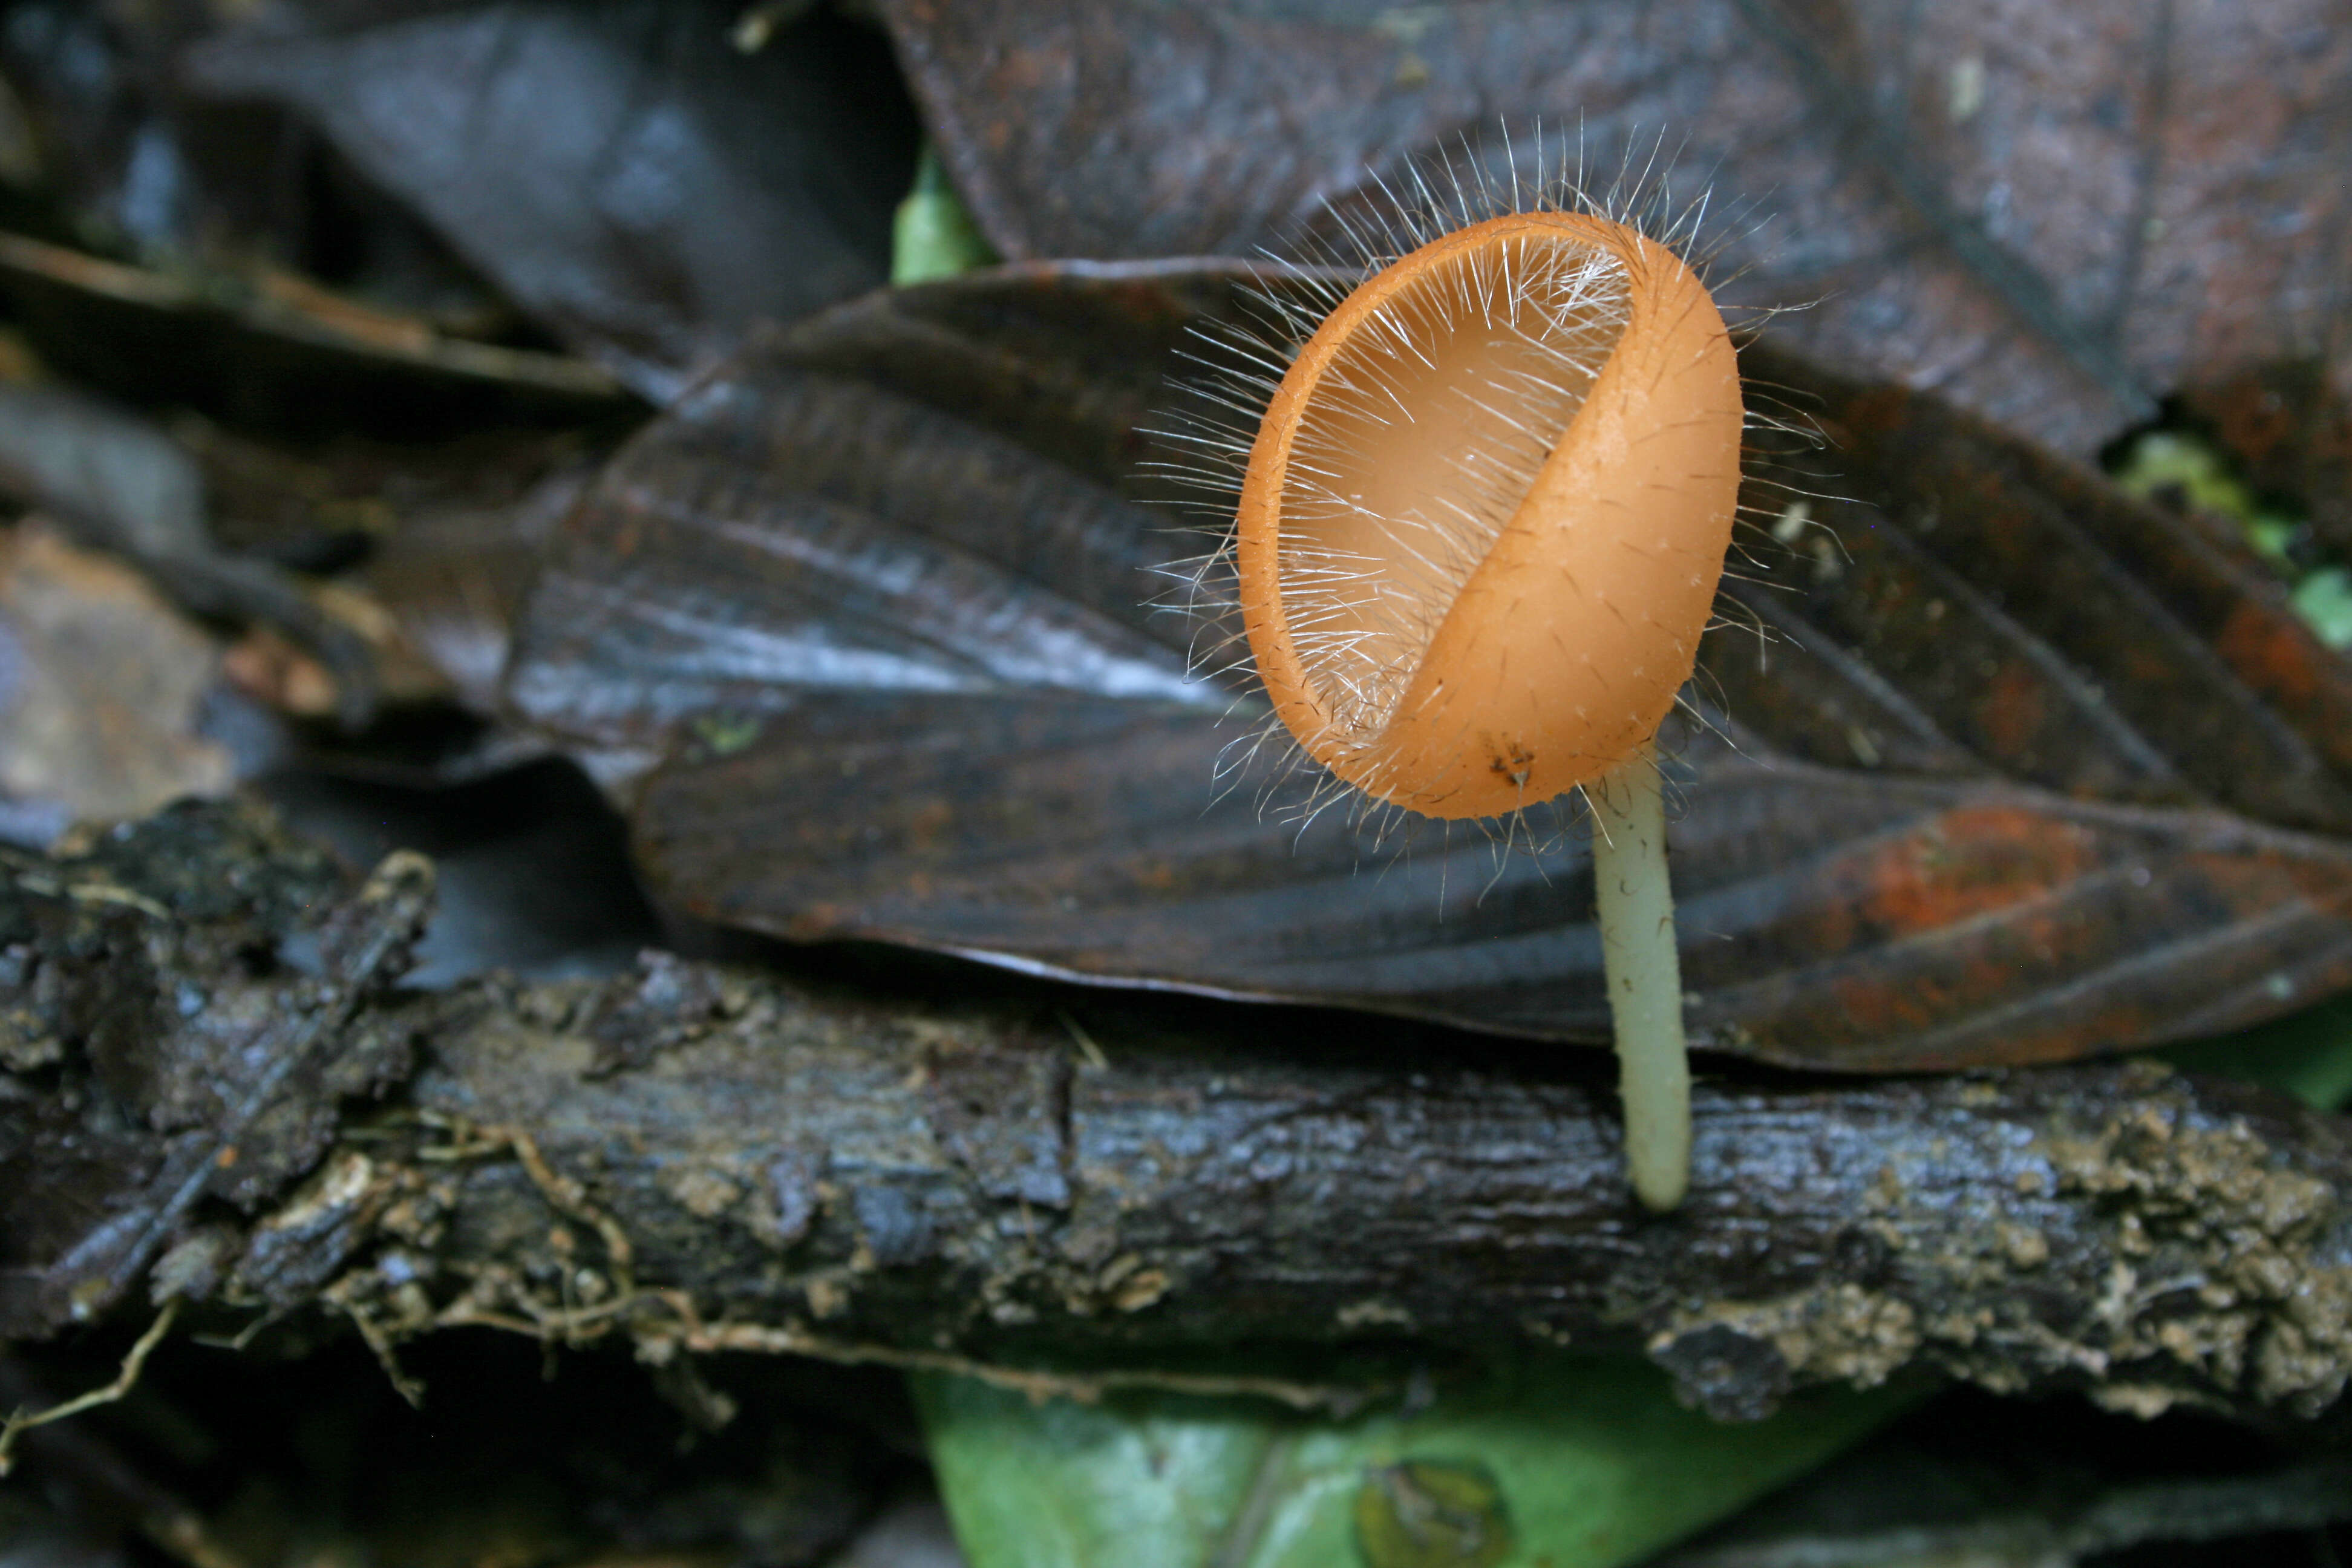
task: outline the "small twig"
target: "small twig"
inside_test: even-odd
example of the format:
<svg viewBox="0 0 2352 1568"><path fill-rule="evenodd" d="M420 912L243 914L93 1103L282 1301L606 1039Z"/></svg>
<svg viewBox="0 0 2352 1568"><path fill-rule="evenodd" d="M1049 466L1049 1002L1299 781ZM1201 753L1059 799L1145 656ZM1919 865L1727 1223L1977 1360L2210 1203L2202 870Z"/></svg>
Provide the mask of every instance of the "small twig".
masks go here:
<svg viewBox="0 0 2352 1568"><path fill-rule="evenodd" d="M82 882L67 885L64 890L66 897L74 901L112 905L132 909L155 920L167 921L173 917L171 911L158 901L127 889L103 882Z"/></svg>
<svg viewBox="0 0 2352 1568"><path fill-rule="evenodd" d="M173 919L171 910L152 899L102 880L63 883L50 878L20 871L15 880L26 890L44 897L62 898L73 902L107 904L130 908L158 921Z"/></svg>
<svg viewBox="0 0 2352 1568"><path fill-rule="evenodd" d="M395 1343L361 1303L354 1300L344 1288L349 1277L321 1292L320 1299L341 1310L348 1317L380 1365L392 1387L412 1408L422 1408L425 1389L421 1382L404 1373L398 1361Z"/></svg>
<svg viewBox="0 0 2352 1568"><path fill-rule="evenodd" d="M13 1463L12 1453L18 1436L24 1432L123 1398L137 1383L148 1357L164 1337L179 1311L180 1300L176 1297L166 1302L154 1320L126 1354L112 1383L36 1413L17 1411L0 1425L0 1477L8 1474Z"/></svg>
<svg viewBox="0 0 2352 1568"><path fill-rule="evenodd" d="M1059 1016L1066 1029L1073 1038L1089 1067L1097 1070L1108 1070L1109 1064L1106 1054L1098 1044L1067 1011L1061 1011Z"/></svg>
<svg viewBox="0 0 2352 1568"><path fill-rule="evenodd" d="M1343 1418L1394 1391L1383 1384L1346 1387L1248 1375L1195 1374L1144 1368L1122 1368L1086 1373L1066 1373L1009 1366L948 1352L835 1340L796 1327L703 1322L684 1291L646 1291L677 1315L683 1329L677 1342L690 1352L743 1351L801 1355L841 1364L881 1364L905 1370L949 1373L1024 1394L1036 1403L1057 1397L1092 1405L1115 1389L1138 1388L1214 1397L1266 1398L1301 1411L1320 1411Z"/></svg>
<svg viewBox="0 0 2352 1568"><path fill-rule="evenodd" d="M1036 1404L1056 1397L1091 1405L1117 1389L1137 1388L1211 1397L1265 1398L1294 1409L1347 1417L1389 1391L1380 1385L1357 1388L1302 1384L1265 1377L1185 1373L1152 1369L1118 1369L1091 1373L1059 1373L984 1362L948 1352L900 1349L872 1343L835 1341L794 1328L723 1322L680 1338L682 1347L698 1353L727 1350L795 1354L844 1365L879 1364L902 1370L948 1373L1026 1394Z"/></svg>
<svg viewBox="0 0 2352 1568"><path fill-rule="evenodd" d="M725 1352L797 1355L844 1365L869 1364L956 1374L1025 1394L1036 1403L1057 1397L1091 1405L1118 1389L1138 1388L1212 1397L1246 1397L1271 1400L1291 1408L1344 1418L1396 1391L1385 1384L1348 1386L1306 1384L1269 1377L1189 1373L1145 1368L1119 1368L1079 1374L1003 1365L948 1352L835 1340L794 1326L705 1321L685 1291L650 1289L591 1308L547 1312L527 1299L520 1303L530 1318L499 1312L461 1300L436 1315L433 1327L490 1327L548 1342L560 1336L568 1342L602 1337L640 1307L666 1307L677 1322L675 1330L638 1328L638 1339L650 1348L672 1345L698 1354Z"/></svg>
<svg viewBox="0 0 2352 1568"><path fill-rule="evenodd" d="M280 1308L261 1310L255 1318L233 1335L224 1335L214 1333L194 1333L190 1337L194 1342L210 1348L222 1349L242 1352L262 1331L287 1317L288 1310Z"/></svg>

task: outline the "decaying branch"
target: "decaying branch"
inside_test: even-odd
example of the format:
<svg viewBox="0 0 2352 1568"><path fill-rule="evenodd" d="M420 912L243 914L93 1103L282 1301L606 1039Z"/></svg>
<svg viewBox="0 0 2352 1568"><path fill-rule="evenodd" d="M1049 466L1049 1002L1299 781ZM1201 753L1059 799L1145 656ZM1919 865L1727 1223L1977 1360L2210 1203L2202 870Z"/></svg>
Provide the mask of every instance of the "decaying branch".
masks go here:
<svg viewBox="0 0 2352 1568"><path fill-rule="evenodd" d="M2336 1400L2352 1366L2352 1142L2343 1123L2254 1091L2132 1063L1829 1087L1719 1083L1701 1089L1693 1198L1673 1216L1646 1216L1622 1186L1615 1109L1603 1087L1453 1036L1291 1014L1003 990L954 1006L821 990L770 975L650 957L633 976L552 985L489 981L432 995L282 972L238 984L327 989L316 1068L287 1078L262 1120L294 1128L325 1107L307 1175L240 1189L219 1165L202 1202L175 1212L150 1292L277 1315L325 1306L349 1315L388 1359L405 1337L452 1323L495 1323L567 1342L626 1332L649 1354L732 1347L1015 1368L1053 1356L1196 1366L1220 1347L1366 1341L1641 1346L1710 1411L1760 1415L1793 1387L1934 1367L2003 1390L2077 1384L2110 1405L2149 1411L2178 1400L2309 1415ZM228 925L268 922L247 907L200 921L110 870L152 909L110 904L146 939L93 962L54 952L45 910L92 871L16 867L16 898L33 911L19 1013L41 1027L39 973L64 963L115 963L84 983L180 994ZM66 1099L141 1111L137 1081L108 1086L95 1037L51 1028L1 1101L0 1209L25 1213L26 1186L61 1171ZM87 1234L156 1226L169 1136L148 1131L107 1146L127 1176L85 1208ZM68 1314L22 1305L74 1301L87 1242L61 1234L18 1257L7 1332L35 1333ZM376 893L336 908L329 929L362 925ZM415 1045L415 1067L386 1099L387 1064ZM281 946L320 916L283 905ZM132 1051L168 1050L194 1026L180 1021ZM290 854L247 824L247 853Z"/></svg>

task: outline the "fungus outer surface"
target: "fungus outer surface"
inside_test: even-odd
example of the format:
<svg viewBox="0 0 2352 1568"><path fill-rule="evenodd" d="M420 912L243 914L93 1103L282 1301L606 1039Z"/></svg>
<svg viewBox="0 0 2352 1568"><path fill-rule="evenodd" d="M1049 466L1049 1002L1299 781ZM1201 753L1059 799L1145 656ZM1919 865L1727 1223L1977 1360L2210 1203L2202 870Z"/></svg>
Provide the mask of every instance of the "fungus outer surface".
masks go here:
<svg viewBox="0 0 2352 1568"><path fill-rule="evenodd" d="M1277 715L1315 760L1374 797L1438 818L1502 816L1601 777L1645 746L1692 670L1728 545L1738 482L1742 407L1736 360L1719 313L1693 272L1665 247L1621 224L1580 213L1537 212L1491 217L1423 245L1356 289L1301 347L1270 403L1253 446L1238 511L1239 591L1251 647Z"/></svg>

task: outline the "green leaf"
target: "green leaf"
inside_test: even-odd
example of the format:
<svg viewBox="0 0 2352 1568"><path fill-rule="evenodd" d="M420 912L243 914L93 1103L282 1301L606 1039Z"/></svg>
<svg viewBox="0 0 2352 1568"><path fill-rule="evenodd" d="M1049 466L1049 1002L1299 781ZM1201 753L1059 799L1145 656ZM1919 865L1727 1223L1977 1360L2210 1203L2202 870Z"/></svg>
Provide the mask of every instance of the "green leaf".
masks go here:
<svg viewBox="0 0 2352 1568"><path fill-rule="evenodd" d="M2340 566L2330 566L2310 573L2291 592L2291 605L2326 646L2340 649L2352 646L2352 573Z"/></svg>
<svg viewBox="0 0 2352 1568"><path fill-rule="evenodd" d="M2199 433L2180 429L2157 429L2141 434L2126 451L2112 474L2119 488L2146 498L2173 490L2191 505L2234 521L2252 547L2279 569L2291 584L2290 603L2294 611L2329 647L2352 647L2352 573L2342 563L2312 559L2318 552L2301 517L2267 503L2246 484L2224 451Z"/></svg>
<svg viewBox="0 0 2352 1568"><path fill-rule="evenodd" d="M1813 1390L1764 1423L1724 1426L1678 1405L1660 1371L1633 1359L1542 1355L1500 1366L1411 1414L1392 1408L1343 1423L1303 1418L1259 1402L1162 1394L1111 1396L1097 1406L1029 1399L970 1379L926 1374L914 1381L941 1489L971 1568L1601 1568L1636 1561L1817 1464L1913 1402L1916 1389Z"/></svg>
<svg viewBox="0 0 2352 1568"><path fill-rule="evenodd" d="M926 141L919 157L914 186L895 212L890 282L901 286L950 277L994 263L998 258L949 182L932 144Z"/></svg>
<svg viewBox="0 0 2352 1568"><path fill-rule="evenodd" d="M2289 1016L2230 1036L2167 1047L2151 1054L2182 1069L2256 1082L2294 1096L2319 1110L2337 1110L2352 1104L2352 997L2338 997Z"/></svg>
<svg viewBox="0 0 2352 1568"><path fill-rule="evenodd" d="M2138 437L2114 476L2118 485L2134 495L2149 496L2165 488L2178 489L2193 506L2227 516L2251 529L2262 524L2293 524L2266 510L2235 473L2222 451L2200 437L2182 430L2154 430ZM2264 552L2283 556L2283 548ZM2257 548L2262 547L2263 536L2256 534Z"/></svg>

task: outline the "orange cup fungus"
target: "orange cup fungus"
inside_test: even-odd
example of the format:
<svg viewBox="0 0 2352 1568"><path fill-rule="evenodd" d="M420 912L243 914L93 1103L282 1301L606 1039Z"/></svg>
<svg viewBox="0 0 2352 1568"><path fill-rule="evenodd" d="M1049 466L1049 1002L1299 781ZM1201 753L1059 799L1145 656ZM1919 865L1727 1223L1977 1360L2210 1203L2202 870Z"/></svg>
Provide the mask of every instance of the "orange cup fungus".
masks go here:
<svg viewBox="0 0 2352 1568"><path fill-rule="evenodd" d="M1426 243L1365 282L1325 320L1288 367L1259 426L1239 503L1236 549L1241 605L1256 667L1280 720L1314 759L1375 798L1444 819L1502 816L1600 778L1648 743L1692 670L1727 550L1738 488L1743 410L1736 359L1719 313L1696 275L1664 246L1620 223L1580 213L1534 212L1491 217Z"/></svg>
<svg viewBox="0 0 2352 1568"><path fill-rule="evenodd" d="M1744 413L1736 358L1718 310L1692 270L1667 247L1627 226L1590 213L1544 210L1492 216L1429 241L1368 279L1322 321L1286 368L1251 444L1235 526L1235 566L1246 636L1276 715L1312 758L1373 798L1438 818L1500 817L1582 786L1593 811L1597 917L1620 1058L1632 1184L1653 1209L1674 1207L1687 1187L1690 1142L1687 1067L1654 735L1693 669L1728 547L1736 507Z"/></svg>

